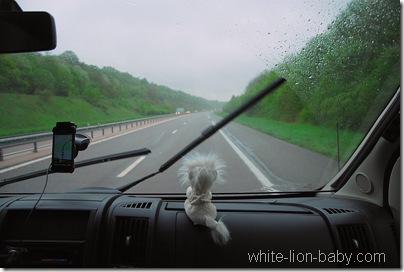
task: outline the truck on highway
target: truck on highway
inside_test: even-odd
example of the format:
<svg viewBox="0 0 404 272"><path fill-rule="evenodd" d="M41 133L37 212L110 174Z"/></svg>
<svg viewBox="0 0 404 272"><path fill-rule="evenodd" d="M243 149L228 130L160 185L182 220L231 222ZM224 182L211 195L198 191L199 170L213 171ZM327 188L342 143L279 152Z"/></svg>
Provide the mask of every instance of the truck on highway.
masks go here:
<svg viewBox="0 0 404 272"><path fill-rule="evenodd" d="M177 107L176 112L177 115L185 113L184 112L184 108L178 108Z"/></svg>

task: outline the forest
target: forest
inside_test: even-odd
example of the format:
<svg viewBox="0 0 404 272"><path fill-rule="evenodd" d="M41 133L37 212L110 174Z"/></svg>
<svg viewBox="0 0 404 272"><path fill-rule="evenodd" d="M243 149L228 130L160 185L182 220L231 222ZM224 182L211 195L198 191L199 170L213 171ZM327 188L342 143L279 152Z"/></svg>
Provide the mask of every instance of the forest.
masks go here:
<svg viewBox="0 0 404 272"><path fill-rule="evenodd" d="M265 118L269 120L299 124L309 124L333 129L337 126L341 129L365 132L369 127L369 122L373 122L389 99L392 91L399 87L401 73L400 64L400 2L393 0L358 0L350 3L346 9L342 11L334 22L328 26L326 31L312 38L301 51L288 56L271 70L265 71L250 82L242 95L233 97L223 108L228 113L267 85L274 79L281 76L287 79L287 84L267 97L258 105L248 112L247 116Z"/></svg>

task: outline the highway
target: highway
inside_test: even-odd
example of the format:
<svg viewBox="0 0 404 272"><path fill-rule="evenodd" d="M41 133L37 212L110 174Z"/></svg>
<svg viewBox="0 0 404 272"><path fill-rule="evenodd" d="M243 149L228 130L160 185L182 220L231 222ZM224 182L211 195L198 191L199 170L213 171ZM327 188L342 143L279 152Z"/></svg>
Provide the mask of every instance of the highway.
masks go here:
<svg viewBox="0 0 404 272"><path fill-rule="evenodd" d="M233 193L271 191L309 190L317 188L325 180L329 180L336 172L336 162L327 157L261 133L239 124L232 122L211 137L195 149L200 152L216 152L227 165L226 169L225 184L215 184L212 192L217 193ZM220 117L208 112L187 114L171 120L144 127L92 143L87 150L79 153L77 161L143 148L147 148L152 151L149 155L118 160L76 169L74 173L57 173L49 175L46 192L64 192L85 187L102 187L117 188L157 171L167 160L201 134L204 129L220 120ZM144 181L128 191L128 193L185 193L186 187L179 184L178 170L181 166L180 160L164 172ZM46 178L44 176L1 187L0 193L15 192L38 193L42 191ZM3 169L0 175L3 179L41 169L46 169L50 163L49 156L10 171Z"/></svg>

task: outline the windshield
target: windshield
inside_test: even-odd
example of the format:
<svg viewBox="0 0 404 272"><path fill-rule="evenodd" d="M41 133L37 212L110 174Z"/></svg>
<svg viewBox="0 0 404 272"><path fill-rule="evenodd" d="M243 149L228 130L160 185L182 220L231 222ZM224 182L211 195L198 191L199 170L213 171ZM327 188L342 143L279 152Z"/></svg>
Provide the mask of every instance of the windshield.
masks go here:
<svg viewBox="0 0 404 272"><path fill-rule="evenodd" d="M100 187L117 188L157 171L161 165L196 138L209 126L216 123L274 80L282 76L287 82L200 145L194 150L203 153L215 152L226 165L223 184L215 184L212 191L218 193L284 192L319 190L331 180L346 163L397 90L400 83L400 2L387 0L327 1L322 0L236 1L152 1L146 0L88 1L19 0L19 4L24 11L46 11L54 16L57 30L57 48L48 52L0 55L0 93L2 104L0 118L0 176L4 179L48 168L51 162L52 138L41 134L51 133L57 121L69 121L77 124L77 129L91 138L91 145L76 157L75 162L142 148L150 148L151 154L74 169L74 173L56 173L49 176L46 192L64 192L85 187ZM187 188L179 183L178 171L182 164L179 160L169 169L137 185L127 192L150 193L184 193ZM46 180L43 176L0 187L0 193L40 193Z"/></svg>

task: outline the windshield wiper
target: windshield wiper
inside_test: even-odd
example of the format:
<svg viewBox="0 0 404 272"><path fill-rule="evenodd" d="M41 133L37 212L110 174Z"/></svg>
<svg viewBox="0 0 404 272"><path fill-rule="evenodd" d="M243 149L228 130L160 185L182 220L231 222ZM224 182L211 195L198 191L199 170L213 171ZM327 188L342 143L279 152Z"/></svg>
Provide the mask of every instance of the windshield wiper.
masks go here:
<svg viewBox="0 0 404 272"><path fill-rule="evenodd" d="M167 170L171 166L189 152L201 143L203 142L239 115L254 105L268 94L277 88L286 81L284 78L278 78L265 88L244 103L224 118L219 122L206 128L206 129L202 131L201 135L172 157L168 161L161 165L158 171L148 175L140 179L123 186L116 189L120 191L124 192L141 182Z"/></svg>
<svg viewBox="0 0 404 272"><path fill-rule="evenodd" d="M101 163L106 162L123 159L133 157L144 155L151 153L150 149L144 148L142 149L119 153L111 155L104 156L92 159L84 160L76 163L74 168L78 168ZM26 174L21 175L6 179L0 180L0 187L10 184L29 179L41 176L43 176L47 174L56 173L48 169L40 170Z"/></svg>

